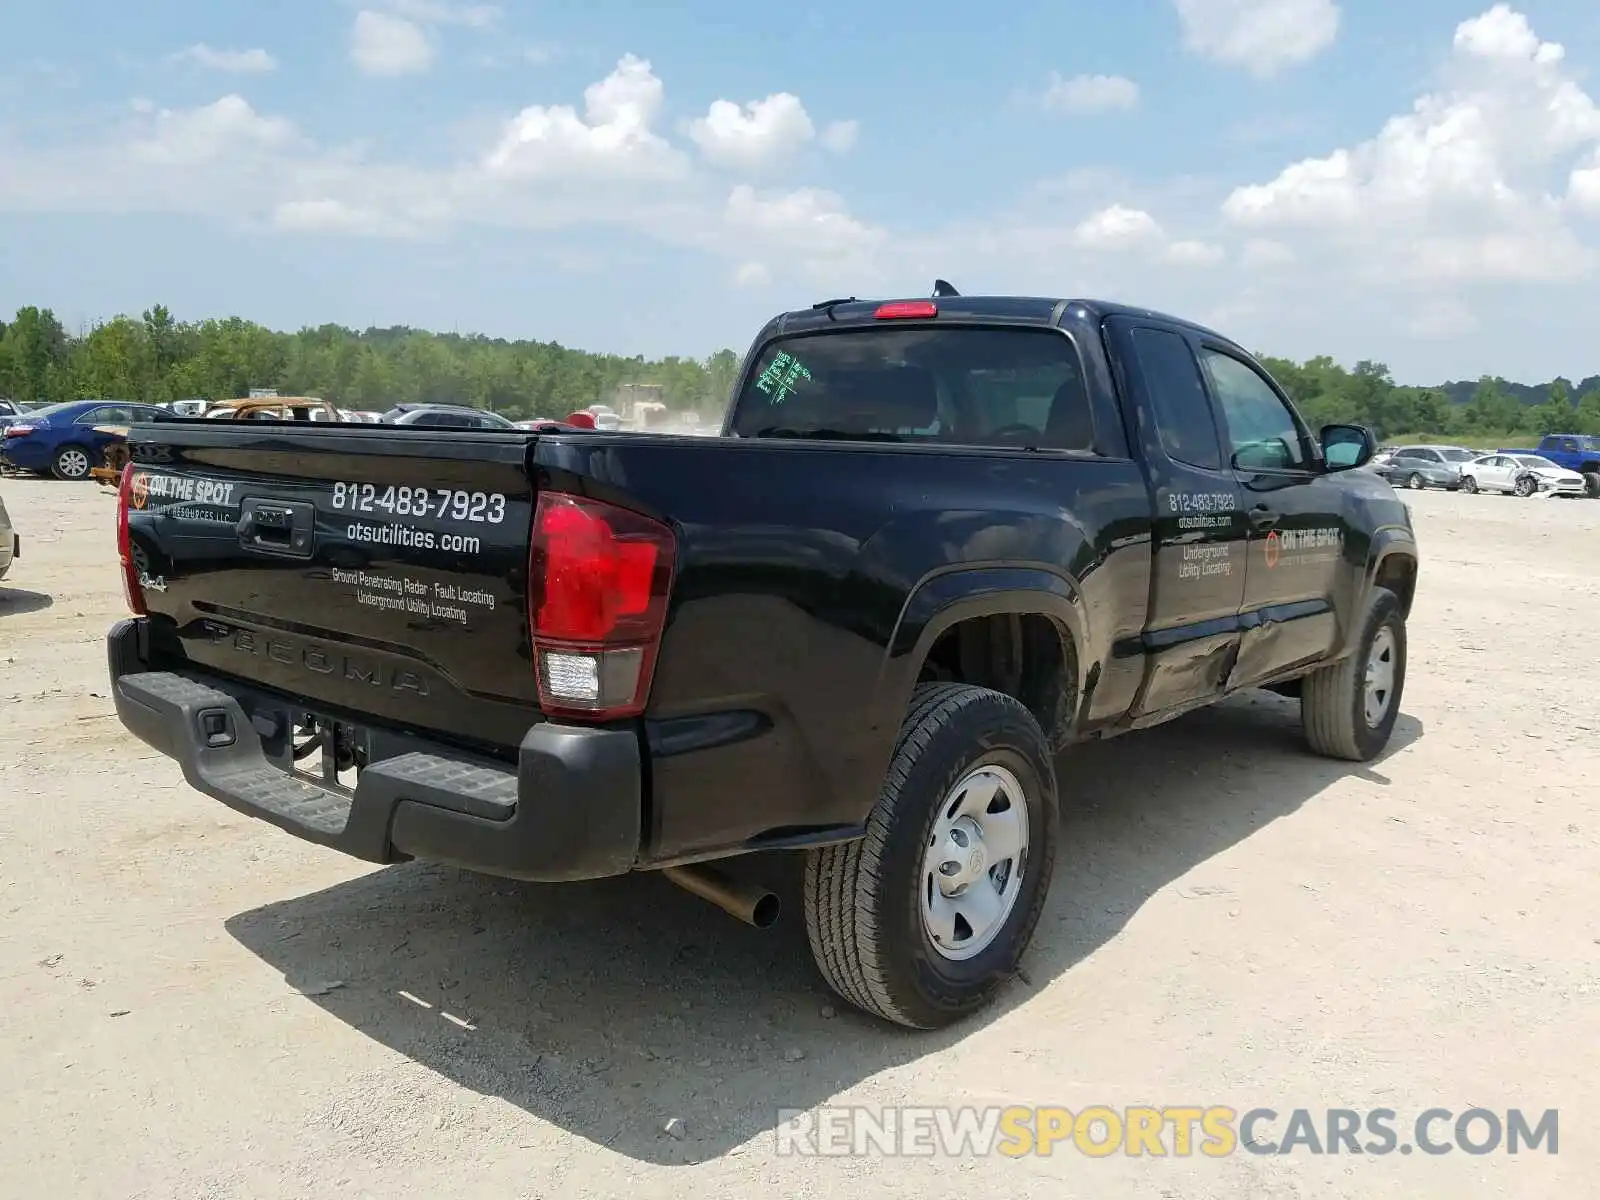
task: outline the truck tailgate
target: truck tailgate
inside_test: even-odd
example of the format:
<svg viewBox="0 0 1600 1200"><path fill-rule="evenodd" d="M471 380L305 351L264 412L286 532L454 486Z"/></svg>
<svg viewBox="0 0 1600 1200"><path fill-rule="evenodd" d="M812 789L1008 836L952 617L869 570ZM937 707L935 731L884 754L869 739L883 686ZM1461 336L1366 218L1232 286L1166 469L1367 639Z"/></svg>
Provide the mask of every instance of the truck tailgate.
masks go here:
<svg viewBox="0 0 1600 1200"><path fill-rule="evenodd" d="M129 442L134 455L128 530L149 613L152 660L193 666L291 694L336 715L365 717L486 747L515 746L539 713L526 619L527 552L534 495L526 465L531 436L383 426L256 425L247 428L175 422L136 428Z"/></svg>

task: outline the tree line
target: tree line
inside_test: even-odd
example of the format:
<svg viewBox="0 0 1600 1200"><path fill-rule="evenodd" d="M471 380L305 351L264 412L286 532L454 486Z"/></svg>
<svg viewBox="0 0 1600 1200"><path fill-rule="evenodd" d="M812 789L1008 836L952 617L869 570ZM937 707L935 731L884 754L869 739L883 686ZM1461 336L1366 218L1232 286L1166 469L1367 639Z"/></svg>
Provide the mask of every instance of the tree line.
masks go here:
<svg viewBox="0 0 1600 1200"><path fill-rule="evenodd" d="M101 397L159 403L195 398L226 399L266 386L284 394L321 396L341 408L376 410L407 402L461 403L496 411L514 419L563 416L576 409L611 400L619 384L659 384L668 409L718 414L738 374L739 356L726 348L705 359L670 357L657 360L589 352L547 342L435 333L403 327L357 331L332 324L282 333L239 318L179 322L160 304L137 317L119 316L74 336L48 308L24 307L0 325L0 395L27 403ZM1385 364L1365 360L1348 369L1325 355L1300 363L1264 355L1260 359L1293 397L1310 423L1351 422L1372 425L1385 440L1416 436L1500 441L1558 431L1600 435L1600 376L1528 386L1490 377L1428 388L1397 385Z"/></svg>

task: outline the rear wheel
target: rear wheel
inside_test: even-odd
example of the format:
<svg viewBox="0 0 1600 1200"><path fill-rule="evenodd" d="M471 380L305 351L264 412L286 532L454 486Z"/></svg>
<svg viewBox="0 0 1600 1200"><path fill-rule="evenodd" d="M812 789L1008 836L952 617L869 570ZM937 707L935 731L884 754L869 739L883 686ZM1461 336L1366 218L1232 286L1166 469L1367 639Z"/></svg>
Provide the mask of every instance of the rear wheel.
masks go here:
<svg viewBox="0 0 1600 1200"><path fill-rule="evenodd" d="M1461 491L1468 494L1475 494L1479 490L1474 476L1464 475L1461 480L1460 487Z"/></svg>
<svg viewBox="0 0 1600 1200"><path fill-rule="evenodd" d="M1412 490L1424 490L1426 483L1421 474L1413 472L1406 478L1406 487Z"/></svg>
<svg viewBox="0 0 1600 1200"><path fill-rule="evenodd" d="M900 1025L925 1029L946 1026L986 1006L1016 967L1038 924L1053 868L1058 826L1056 782L1047 738L1025 706L1002 693L963 684L922 684L914 691L883 788L862 840L809 852L804 891L808 938L819 969L832 990L857 1007Z"/></svg>
<svg viewBox="0 0 1600 1200"><path fill-rule="evenodd" d="M1329 757L1355 761L1371 761L1388 745L1397 718L1405 680L1407 644L1405 624L1397 595L1386 588L1373 587L1356 650L1344 660L1305 676L1301 698L1302 722L1306 739L1315 752Z"/></svg>
<svg viewBox="0 0 1600 1200"><path fill-rule="evenodd" d="M1586 495L1595 498L1600 498L1600 471L1584 471L1584 475Z"/></svg>
<svg viewBox="0 0 1600 1200"><path fill-rule="evenodd" d="M81 446L69 445L61 448L57 453L53 462L53 473L59 479L69 481L79 481L88 477L92 464L89 452Z"/></svg>

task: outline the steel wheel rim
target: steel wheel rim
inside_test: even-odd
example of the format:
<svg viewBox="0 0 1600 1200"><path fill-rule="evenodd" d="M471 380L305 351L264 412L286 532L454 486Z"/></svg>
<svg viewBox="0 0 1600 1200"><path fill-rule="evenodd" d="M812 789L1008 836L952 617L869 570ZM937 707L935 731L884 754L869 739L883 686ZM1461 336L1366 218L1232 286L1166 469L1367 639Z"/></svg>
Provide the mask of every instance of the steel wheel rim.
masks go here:
<svg viewBox="0 0 1600 1200"><path fill-rule="evenodd" d="M1419 490L1423 487L1423 482L1420 475L1414 474L1408 477L1407 486L1414 490Z"/></svg>
<svg viewBox="0 0 1600 1200"><path fill-rule="evenodd" d="M1369 728L1376 728L1383 720L1392 704L1397 662L1398 644L1391 628L1386 625L1375 634L1367 659L1364 682L1364 718Z"/></svg>
<svg viewBox="0 0 1600 1200"><path fill-rule="evenodd" d="M1533 485L1526 477L1517 481L1516 487L1517 495L1526 496L1531 494L1533 490Z"/></svg>
<svg viewBox="0 0 1600 1200"><path fill-rule="evenodd" d="M1006 768L991 764L971 770L943 798L926 846L921 882L920 909L925 933L939 956L952 961L968 961L992 945L1015 909L1024 881L1029 840L1028 799L1017 777Z"/></svg>
<svg viewBox="0 0 1600 1200"><path fill-rule="evenodd" d="M65 474L74 477L86 474L89 468L89 461L87 455L79 449L69 449L62 452L58 459L59 464Z"/></svg>

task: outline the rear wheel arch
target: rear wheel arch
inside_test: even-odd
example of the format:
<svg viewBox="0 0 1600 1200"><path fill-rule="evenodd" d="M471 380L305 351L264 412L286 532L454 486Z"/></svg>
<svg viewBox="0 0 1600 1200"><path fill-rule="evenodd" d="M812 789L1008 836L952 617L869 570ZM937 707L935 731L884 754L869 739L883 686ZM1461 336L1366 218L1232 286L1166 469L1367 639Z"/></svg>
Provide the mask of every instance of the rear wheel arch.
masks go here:
<svg viewBox="0 0 1600 1200"><path fill-rule="evenodd" d="M965 683L1010 695L1026 707L1057 749L1070 741L1094 674L1085 651L1087 624L1078 587L1063 575L1042 568L1008 567L950 571L924 581L908 598L893 636L874 706L876 721L897 728L916 685L932 682Z"/></svg>

